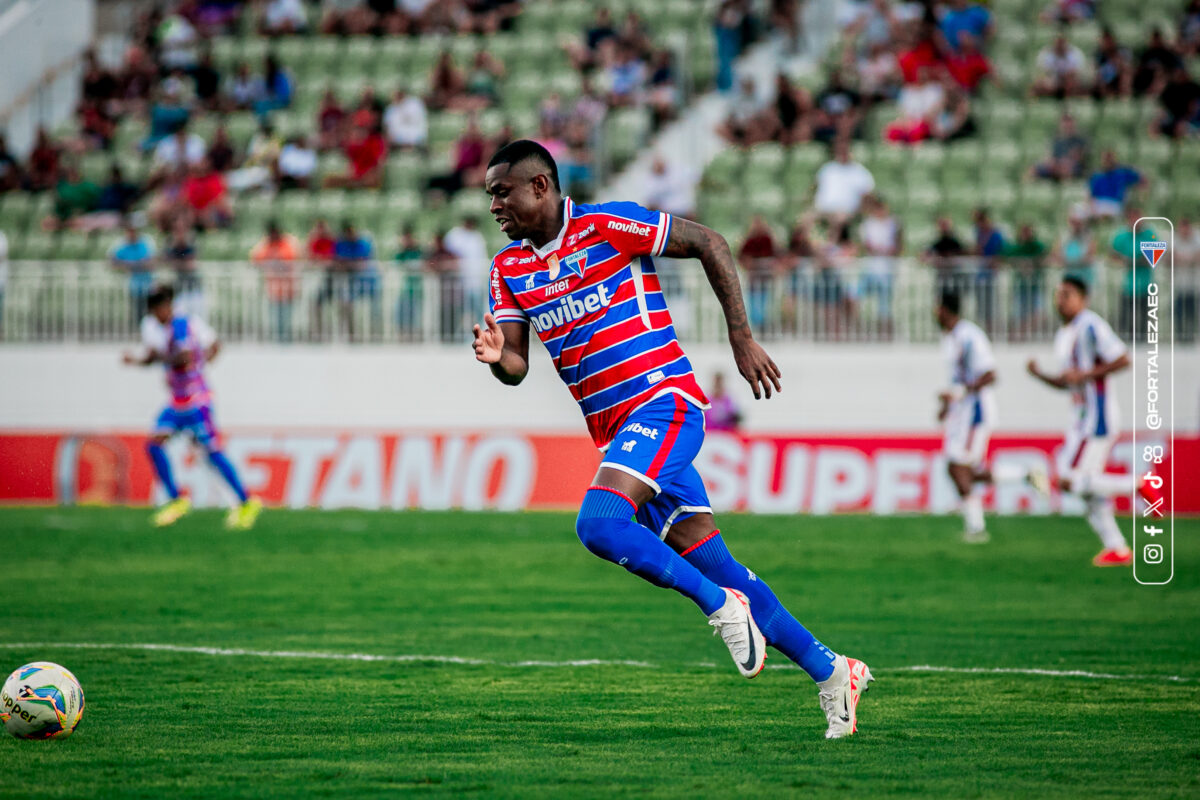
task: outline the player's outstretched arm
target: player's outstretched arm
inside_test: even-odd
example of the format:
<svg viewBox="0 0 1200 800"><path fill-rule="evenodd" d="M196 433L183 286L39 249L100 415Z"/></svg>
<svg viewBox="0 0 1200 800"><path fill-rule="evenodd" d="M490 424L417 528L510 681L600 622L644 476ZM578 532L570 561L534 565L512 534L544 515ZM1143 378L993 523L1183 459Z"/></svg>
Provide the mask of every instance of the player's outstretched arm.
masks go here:
<svg viewBox="0 0 1200 800"><path fill-rule="evenodd" d="M727 324L729 338L739 372L750 384L757 400L765 393L766 398L772 397L772 390L781 391L781 371L761 347L753 339L744 304L736 266L730 247L724 237L706 226L674 216L667 244L663 253L668 258L699 258L710 284L722 307Z"/></svg>
<svg viewBox="0 0 1200 800"><path fill-rule="evenodd" d="M1057 389L1065 389L1069 387L1069 383L1064 378L1064 376L1055 376L1042 372L1034 359L1030 359L1027 363L1027 369L1028 373L1050 387Z"/></svg>
<svg viewBox="0 0 1200 800"><path fill-rule="evenodd" d="M528 328L524 324L512 322L497 323L492 314L486 313L484 319L484 327L477 324L473 327L474 338L473 347L477 360L488 365L498 380L509 385L518 385L528 373Z"/></svg>

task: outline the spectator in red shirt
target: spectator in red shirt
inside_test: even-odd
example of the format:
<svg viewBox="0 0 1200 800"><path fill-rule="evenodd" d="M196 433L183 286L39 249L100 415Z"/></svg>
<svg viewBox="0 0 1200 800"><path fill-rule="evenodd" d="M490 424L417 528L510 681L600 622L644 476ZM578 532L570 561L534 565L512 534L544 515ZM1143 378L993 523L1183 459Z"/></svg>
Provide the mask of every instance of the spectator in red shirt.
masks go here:
<svg viewBox="0 0 1200 800"><path fill-rule="evenodd" d="M317 218L308 236L307 247L307 254L310 261L317 266L322 266L334 259L335 240L324 218Z"/></svg>
<svg viewBox="0 0 1200 800"><path fill-rule="evenodd" d="M40 191L54 188L59 178L60 147L55 145L44 128L39 128L37 134L34 148L29 155L29 167L27 171L28 188L32 191Z"/></svg>
<svg viewBox="0 0 1200 800"><path fill-rule="evenodd" d="M983 79L992 74L991 64L984 54L979 50L978 39L967 31L959 31L959 49L946 55L946 69L958 85L970 92L975 93Z"/></svg>
<svg viewBox="0 0 1200 800"><path fill-rule="evenodd" d="M349 162L349 172L338 175L330 175L326 180L326 186L332 188L381 188L383 181L383 169L388 152L388 146L380 123L377 119L369 130L358 129L352 134L350 139L344 146L344 152Z"/></svg>
<svg viewBox="0 0 1200 800"><path fill-rule="evenodd" d="M909 42L899 50L897 58L904 83L917 83L921 67L932 68L939 64L940 58L936 43L937 28L934 23L926 21L919 24L909 35Z"/></svg>
<svg viewBox="0 0 1200 800"><path fill-rule="evenodd" d="M192 168L183 185L183 195L187 206L194 218L196 225L203 228L227 227L232 219L232 208L229 202L227 187L223 175L213 167L210 159L206 156Z"/></svg>
<svg viewBox="0 0 1200 800"><path fill-rule="evenodd" d="M431 190L443 192L449 196L464 187L473 186L482 186L485 169L485 154L488 145L479 128L473 113L468 121L466 129L454 146L452 154L453 164L453 171L447 174L432 176L427 184Z"/></svg>
<svg viewBox="0 0 1200 800"><path fill-rule="evenodd" d="M340 146L343 136L343 124L347 116L346 112L341 106L333 89L327 88L322 98L320 108L317 115L318 139L319 148L324 151L334 149Z"/></svg>

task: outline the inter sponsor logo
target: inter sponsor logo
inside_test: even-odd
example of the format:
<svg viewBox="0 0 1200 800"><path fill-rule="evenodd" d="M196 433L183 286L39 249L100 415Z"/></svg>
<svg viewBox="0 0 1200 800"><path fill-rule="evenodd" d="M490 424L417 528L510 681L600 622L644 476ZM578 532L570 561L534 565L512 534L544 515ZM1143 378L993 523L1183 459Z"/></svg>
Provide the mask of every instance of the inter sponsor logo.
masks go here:
<svg viewBox="0 0 1200 800"><path fill-rule="evenodd" d="M588 294L579 299L573 296L560 297L559 305L532 318L531 321L537 331L542 332L576 320L587 314L596 312L601 308L608 307L612 298L606 286L600 284L595 291Z"/></svg>
<svg viewBox="0 0 1200 800"><path fill-rule="evenodd" d="M636 235L645 236L650 234L651 228L648 226L639 225L633 222L621 222L609 221L606 226L612 230Z"/></svg>
<svg viewBox="0 0 1200 800"><path fill-rule="evenodd" d="M544 288L544 297L551 297L560 293L568 288L570 284L570 279L563 279ZM526 288L532 288L531 286Z"/></svg>

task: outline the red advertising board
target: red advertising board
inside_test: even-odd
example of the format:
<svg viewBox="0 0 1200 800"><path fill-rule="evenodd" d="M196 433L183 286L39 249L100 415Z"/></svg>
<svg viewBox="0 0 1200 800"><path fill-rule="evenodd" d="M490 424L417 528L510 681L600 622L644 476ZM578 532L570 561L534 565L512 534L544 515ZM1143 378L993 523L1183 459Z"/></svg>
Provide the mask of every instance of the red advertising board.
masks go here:
<svg viewBox="0 0 1200 800"><path fill-rule="evenodd" d="M357 431L244 431L235 431L227 438L226 451L240 470L248 489L273 505L295 507L526 509L576 508L600 459L587 437L526 432L464 431L361 432ZM770 513L903 512L946 512L956 507L957 499L947 479L938 435L709 435L695 464L709 487L714 508ZM0 432L0 501L13 503L109 503L146 504L159 502L142 433ZM200 505L224 504L229 498L201 452L179 439L168 446L179 484ZM991 460L1041 466L1053 475L1054 454L1062 439L1045 435L995 436L990 451ZM987 508L999 513L1080 511L1078 500L1067 497L1040 498L1029 486L999 486L987 494ZM1180 439L1162 465L1161 474L1194 475L1200 473L1200 439ZM1200 492L1193 481L1181 480L1169 501L1178 513L1200 513ZM1130 462L1132 444L1127 438L1114 447L1108 470L1121 473Z"/></svg>

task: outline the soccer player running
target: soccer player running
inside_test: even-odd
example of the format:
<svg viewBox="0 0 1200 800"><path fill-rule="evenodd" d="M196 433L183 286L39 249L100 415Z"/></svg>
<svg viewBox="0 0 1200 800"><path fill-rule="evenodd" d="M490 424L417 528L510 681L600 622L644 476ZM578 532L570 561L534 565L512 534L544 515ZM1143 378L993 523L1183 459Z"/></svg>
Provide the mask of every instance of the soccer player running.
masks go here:
<svg viewBox="0 0 1200 800"><path fill-rule="evenodd" d="M715 524L704 485L692 463L703 441L705 397L678 342L651 257L698 258L723 309L736 365L758 398L780 391L780 371L750 334L733 256L725 239L705 226L624 201L581 206L561 194L556 163L542 145L523 139L502 147L490 160L484 181L496 222L512 242L493 258L488 313L474 329L474 353L503 384L518 385L528 373L529 326L534 328L583 413L594 442L606 455L583 500L575 528L586 549L659 587L674 589L693 601L724 640L740 673L750 679L762 670L768 643L799 665L817 682L819 700L828 722L826 738L839 738L856 732L856 706L872 677L865 663L829 651L785 609L765 582L732 558Z"/></svg>
<svg viewBox="0 0 1200 800"><path fill-rule="evenodd" d="M262 509L261 500L248 496L234 467L220 448L220 436L214 425L210 393L203 375L204 366L213 360L221 347L212 328L196 316L176 316L173 309L174 291L169 285L153 288L147 299L148 313L141 322L142 354L124 353L124 364L146 366L159 362L164 365L172 402L159 415L147 448L148 454L170 500L153 515L152 522L159 527L171 525L191 510L190 500L180 494L173 477L171 466L163 446L173 434L186 433L207 452L209 460L234 492L239 502L227 514L226 527L245 530L252 527Z"/></svg>
<svg viewBox="0 0 1200 800"><path fill-rule="evenodd" d="M1108 376L1127 367L1130 363L1125 346L1105 320L1088 307L1088 289L1086 283L1072 275L1063 279L1056 292L1056 307L1063 324L1055 336L1054 347L1060 370L1057 374L1043 372L1034 359L1028 360L1027 369L1031 375L1053 388L1072 392L1073 419L1057 457L1057 486L1061 491L1077 493L1086 503L1088 522L1101 540L1103 548L1093 559L1094 566L1124 566L1132 564L1132 554L1115 520L1112 497L1131 493L1136 477L1132 475L1105 473L1105 466L1118 433L1118 412L1116 400L1108 385ZM1150 504L1160 499L1156 490L1144 479L1138 483L1138 494ZM1050 482L1043 471L1032 471L1029 480L1043 493L1049 494Z"/></svg>

